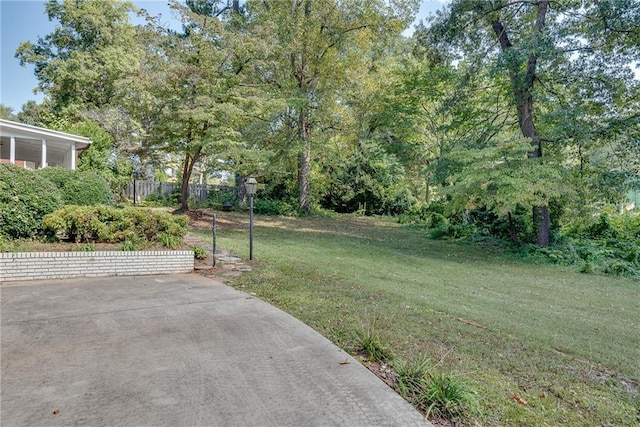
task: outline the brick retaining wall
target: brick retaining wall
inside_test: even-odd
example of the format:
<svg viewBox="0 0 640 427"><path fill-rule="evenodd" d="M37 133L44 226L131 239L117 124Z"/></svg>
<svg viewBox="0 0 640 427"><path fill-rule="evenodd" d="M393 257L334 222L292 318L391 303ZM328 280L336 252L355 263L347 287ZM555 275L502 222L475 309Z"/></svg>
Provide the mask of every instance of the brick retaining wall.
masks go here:
<svg viewBox="0 0 640 427"><path fill-rule="evenodd" d="M95 252L43 252L21 253L0 253L0 282L7 281L50 279L82 277L164 274L193 272L194 266L194 258L193 251L97 251Z"/></svg>

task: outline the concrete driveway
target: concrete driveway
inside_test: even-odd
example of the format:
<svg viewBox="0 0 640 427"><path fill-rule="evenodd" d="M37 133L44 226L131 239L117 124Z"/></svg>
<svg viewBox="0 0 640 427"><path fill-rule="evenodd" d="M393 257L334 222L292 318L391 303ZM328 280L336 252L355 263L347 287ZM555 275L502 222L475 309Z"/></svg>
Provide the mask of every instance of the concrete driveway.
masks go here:
<svg viewBox="0 0 640 427"><path fill-rule="evenodd" d="M393 426L428 425L419 413L359 363L313 330L287 314L257 299L212 280L196 275L121 277L4 283L0 285L1 315L1 391L0 423L4 426L100 425L153 426Z"/></svg>

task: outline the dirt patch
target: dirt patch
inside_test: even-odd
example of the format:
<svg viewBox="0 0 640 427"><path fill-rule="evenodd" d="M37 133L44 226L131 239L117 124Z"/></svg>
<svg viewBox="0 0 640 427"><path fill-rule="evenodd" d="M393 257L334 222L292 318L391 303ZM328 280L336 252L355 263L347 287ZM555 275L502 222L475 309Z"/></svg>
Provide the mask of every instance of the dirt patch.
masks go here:
<svg viewBox="0 0 640 427"><path fill-rule="evenodd" d="M396 382L396 376L394 371L389 367L385 364L378 362L372 362L360 359L362 363L373 373L381 380L390 387L395 390Z"/></svg>
<svg viewBox="0 0 640 427"><path fill-rule="evenodd" d="M203 230L211 230L213 221L213 210L192 210L183 214L189 216L189 226L194 229ZM216 214L216 228L246 228L248 225L242 222L227 218L221 218Z"/></svg>
<svg viewBox="0 0 640 427"><path fill-rule="evenodd" d="M224 269L215 267L211 267L210 265L199 268L197 266L194 272L202 276L215 280L219 282L226 283L234 277L229 276L229 271Z"/></svg>

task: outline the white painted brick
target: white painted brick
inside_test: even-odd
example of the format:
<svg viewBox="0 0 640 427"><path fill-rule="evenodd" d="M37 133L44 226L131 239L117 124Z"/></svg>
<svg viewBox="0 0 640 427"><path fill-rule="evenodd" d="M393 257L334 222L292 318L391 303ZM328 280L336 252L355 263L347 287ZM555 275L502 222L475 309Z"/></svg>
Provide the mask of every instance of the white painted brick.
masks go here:
<svg viewBox="0 0 640 427"><path fill-rule="evenodd" d="M154 274L173 272L188 272L193 271L193 255L191 251L123 252L100 251L91 253L81 252L73 252L57 253L53 252L37 253L0 253L0 281L9 280L20 280L81 277L97 277L113 275Z"/></svg>

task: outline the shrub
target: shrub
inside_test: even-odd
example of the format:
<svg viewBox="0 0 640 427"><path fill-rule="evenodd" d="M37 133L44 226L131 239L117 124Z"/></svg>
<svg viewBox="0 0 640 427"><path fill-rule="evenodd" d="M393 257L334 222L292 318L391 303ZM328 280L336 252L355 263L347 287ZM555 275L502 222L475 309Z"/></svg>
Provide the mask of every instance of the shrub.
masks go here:
<svg viewBox="0 0 640 427"><path fill-rule="evenodd" d="M171 249L176 249L181 246L183 241L182 237L170 234L171 233L163 232L158 235L156 240L160 242L164 247Z"/></svg>
<svg viewBox="0 0 640 427"><path fill-rule="evenodd" d="M595 273L631 277L640 277L640 216L629 213L618 214L615 210L606 209L598 215L590 216L577 216L568 220L564 226L560 240L551 248L528 247L524 249L529 255L542 256L555 263L563 265L573 265L580 271L584 273Z"/></svg>
<svg viewBox="0 0 640 427"><path fill-rule="evenodd" d="M99 175L91 171L81 172L58 167L48 167L35 172L39 175L53 182L61 192L64 204L69 205L95 205L99 204L108 205L113 205L114 201L113 194L107 181Z"/></svg>
<svg viewBox="0 0 640 427"><path fill-rule="evenodd" d="M78 172L72 180L67 181L63 189L64 198L66 204L81 205L114 205L114 200L113 195L107 181L99 175L91 172Z"/></svg>
<svg viewBox="0 0 640 427"><path fill-rule="evenodd" d="M595 239L602 238L615 238L617 233L614 227L611 223L607 214L603 212L599 217L598 221L589 226L587 230L590 237Z"/></svg>
<svg viewBox="0 0 640 427"><path fill-rule="evenodd" d="M594 268L592 263L590 262L585 262L585 264L581 267L580 267L579 271L586 274L590 274L594 272Z"/></svg>
<svg viewBox="0 0 640 427"><path fill-rule="evenodd" d="M614 260L607 263L603 270L604 273L619 276L632 277L638 274L638 272L631 263L620 260Z"/></svg>
<svg viewBox="0 0 640 427"><path fill-rule="evenodd" d="M444 215L445 209L444 204L437 202L433 202L429 204L421 203L417 203L407 210L402 213L398 218L398 222L402 224L422 224L431 227L436 227L448 221Z"/></svg>
<svg viewBox="0 0 640 427"><path fill-rule="evenodd" d="M390 195L391 199L387 204L385 208L387 215L397 216L412 210L417 204L417 200L411 193L408 189L402 189Z"/></svg>
<svg viewBox="0 0 640 427"><path fill-rule="evenodd" d="M46 168L37 170L36 173L54 183L58 189L62 190L66 184L68 182L74 179L76 175L76 171L69 169L61 167L46 167Z"/></svg>
<svg viewBox="0 0 640 427"><path fill-rule="evenodd" d="M606 210L596 216L578 216L570 219L563 229L563 235L575 238L604 239L612 239L630 241L636 241L640 240L640 215L629 213L618 214L614 211Z"/></svg>
<svg viewBox="0 0 640 427"><path fill-rule="evenodd" d="M146 196L140 205L147 207L166 207L173 206L175 203L169 198L162 197L161 195L155 194L151 194Z"/></svg>
<svg viewBox="0 0 640 427"><path fill-rule="evenodd" d="M148 209L141 209L130 207L126 207L123 211L127 228L132 230L138 235L149 241L159 241L160 236L164 233L180 238L180 242L187 232L188 217L183 215L173 215L164 211L155 211Z"/></svg>
<svg viewBox="0 0 640 427"><path fill-rule="evenodd" d="M122 209L102 205L88 206L77 206L69 205L44 217L43 224L49 235L76 242L125 242L126 250L136 250L148 242L157 241L170 248L176 248L180 246L187 231L188 217L181 215L172 215L166 212L153 211L149 209L126 208Z"/></svg>
<svg viewBox="0 0 640 427"><path fill-rule="evenodd" d="M460 224L443 224L431 229L430 237L437 240L450 238L454 239L458 239L471 236L474 232L474 228L472 225Z"/></svg>
<svg viewBox="0 0 640 427"><path fill-rule="evenodd" d="M522 205L518 205L507 215L502 215L497 213L493 210L486 207L480 207L469 211L466 215L467 222L474 224L478 234L509 241L529 243L535 241L535 238L530 210Z"/></svg>
<svg viewBox="0 0 640 427"><path fill-rule="evenodd" d="M192 246L192 250L194 251L194 257L197 259L202 260L207 259L209 255L207 251L203 247L199 246L195 245L197 246Z"/></svg>
<svg viewBox="0 0 640 427"><path fill-rule="evenodd" d="M144 241L141 237L134 234L129 234L125 239L121 246L121 251L136 251L142 249L144 246Z"/></svg>
<svg viewBox="0 0 640 427"><path fill-rule="evenodd" d="M541 257L554 263L562 265L574 266L583 273L595 273L631 277L640 277L640 240L596 239L585 237L578 237L564 236L562 241L552 247L543 248L532 245L525 246L521 248L522 255L527 255L535 257Z"/></svg>
<svg viewBox="0 0 640 427"><path fill-rule="evenodd" d="M297 216L298 214L296 207L284 201L278 200L254 198L254 212L258 214L269 215L294 216Z"/></svg>
<svg viewBox="0 0 640 427"><path fill-rule="evenodd" d="M232 206L237 206L237 198L235 190L233 187L216 187L213 191L209 191L208 196L207 205L217 210L222 210L226 206L225 203L230 202Z"/></svg>
<svg viewBox="0 0 640 427"><path fill-rule="evenodd" d="M0 164L0 233L10 238L30 237L42 233L42 217L58 209L63 204L60 193L54 184L50 181L32 171L7 164Z"/></svg>
<svg viewBox="0 0 640 427"><path fill-rule="evenodd" d="M320 181L317 187L318 201L323 208L330 209L340 213L358 213L358 215L397 215L409 208L415 203L415 198L404 187L398 178L402 171L403 167L395 156L390 155L377 144L362 141L346 156L328 158L328 164L332 165L322 170Z"/></svg>
<svg viewBox="0 0 640 427"><path fill-rule="evenodd" d="M82 206L68 205L52 213L45 216L43 220L43 228L52 236L56 236L61 239L76 242L104 242L109 243L124 240L124 235L118 233L124 229L122 225L123 219L122 211L115 208L100 205L92 206Z"/></svg>
<svg viewBox="0 0 640 427"><path fill-rule="evenodd" d="M429 216L430 223L430 227L432 228L436 228L444 226L446 226L449 224L449 220L443 215L439 213L435 212L431 212Z"/></svg>

